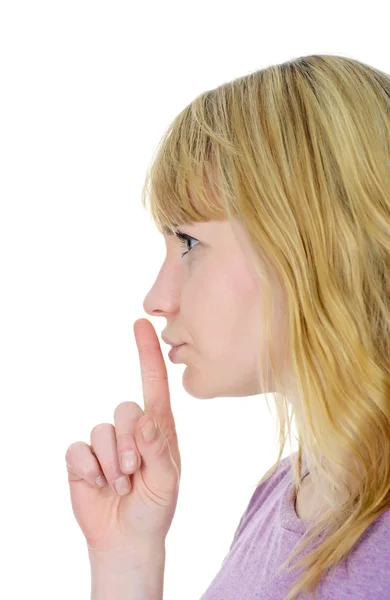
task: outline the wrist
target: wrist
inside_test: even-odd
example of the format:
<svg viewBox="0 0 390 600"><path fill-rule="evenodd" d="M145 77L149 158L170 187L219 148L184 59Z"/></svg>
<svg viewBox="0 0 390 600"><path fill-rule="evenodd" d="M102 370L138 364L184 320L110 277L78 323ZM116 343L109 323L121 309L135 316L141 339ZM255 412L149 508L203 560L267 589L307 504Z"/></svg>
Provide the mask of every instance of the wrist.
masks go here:
<svg viewBox="0 0 390 600"><path fill-rule="evenodd" d="M146 600L162 600L165 564L165 541L159 543L134 545L130 548L120 548L104 551L88 549L91 567L91 583L92 589L91 600Z"/></svg>
<svg viewBox="0 0 390 600"><path fill-rule="evenodd" d="M153 559L156 554L160 555L165 554L165 540L157 542L147 542L143 541L139 543L137 542L127 546L122 546L106 550L100 550L92 548L88 546L88 553L90 560L92 566L120 566L129 562L134 563L146 563Z"/></svg>

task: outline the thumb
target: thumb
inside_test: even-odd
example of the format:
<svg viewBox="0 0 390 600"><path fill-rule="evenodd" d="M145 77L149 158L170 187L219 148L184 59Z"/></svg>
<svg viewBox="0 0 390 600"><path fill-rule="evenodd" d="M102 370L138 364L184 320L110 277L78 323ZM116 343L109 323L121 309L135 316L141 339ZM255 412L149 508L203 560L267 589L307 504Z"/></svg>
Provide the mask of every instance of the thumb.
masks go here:
<svg viewBox="0 0 390 600"><path fill-rule="evenodd" d="M178 483L179 477L178 469L174 461L170 450L169 441L164 435L156 420L150 415L146 415L138 421L135 431L135 437L138 448L142 458L144 475L146 484L155 490L168 493L175 489Z"/></svg>

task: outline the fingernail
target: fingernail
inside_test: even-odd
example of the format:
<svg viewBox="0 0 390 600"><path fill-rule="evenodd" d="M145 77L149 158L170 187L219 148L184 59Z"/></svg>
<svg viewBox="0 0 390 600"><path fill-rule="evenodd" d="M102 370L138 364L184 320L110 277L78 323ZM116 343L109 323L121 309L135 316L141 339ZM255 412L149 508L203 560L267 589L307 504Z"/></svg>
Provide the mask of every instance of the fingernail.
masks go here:
<svg viewBox="0 0 390 600"><path fill-rule="evenodd" d="M96 479L96 483L98 487L104 487L106 483L106 479L105 477L101 475Z"/></svg>
<svg viewBox="0 0 390 600"><path fill-rule="evenodd" d="M156 436L157 431L156 424L154 420L155 419L150 419L143 425L141 429L141 433L143 437L144 440L148 442L152 441Z"/></svg>
<svg viewBox="0 0 390 600"><path fill-rule="evenodd" d="M130 485L128 476L124 476L119 478L115 481L115 488L117 492L119 495L123 495L127 494L130 490Z"/></svg>
<svg viewBox="0 0 390 600"><path fill-rule="evenodd" d="M122 470L127 471L131 471L135 469L137 460L134 450L131 451L123 452L121 460L122 466Z"/></svg>

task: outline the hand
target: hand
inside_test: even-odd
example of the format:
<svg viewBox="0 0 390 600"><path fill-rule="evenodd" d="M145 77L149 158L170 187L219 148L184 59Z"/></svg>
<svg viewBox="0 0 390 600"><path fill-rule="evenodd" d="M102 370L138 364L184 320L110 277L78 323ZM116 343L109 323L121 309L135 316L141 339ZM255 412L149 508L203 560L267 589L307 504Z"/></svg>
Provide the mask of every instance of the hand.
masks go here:
<svg viewBox="0 0 390 600"><path fill-rule="evenodd" d="M81 441L75 442L68 447L66 457L72 507L76 519L85 536L89 550L106 551L118 549L131 550L140 545L164 541L171 525L176 508L181 472L181 462L174 419L171 409L167 372L159 341L153 326L147 319L139 319L134 324L134 332L139 354L144 400L145 412L134 402L123 402L116 407L114 414L115 426L104 422L91 430L91 446ZM152 418L156 420L158 433L155 441L143 441L139 428ZM125 471L120 464L123 452L132 449L136 451L138 465L130 471ZM121 496L115 491L114 482L125 474L130 483L131 491ZM99 488L95 483L100 474L106 477L105 487Z"/></svg>

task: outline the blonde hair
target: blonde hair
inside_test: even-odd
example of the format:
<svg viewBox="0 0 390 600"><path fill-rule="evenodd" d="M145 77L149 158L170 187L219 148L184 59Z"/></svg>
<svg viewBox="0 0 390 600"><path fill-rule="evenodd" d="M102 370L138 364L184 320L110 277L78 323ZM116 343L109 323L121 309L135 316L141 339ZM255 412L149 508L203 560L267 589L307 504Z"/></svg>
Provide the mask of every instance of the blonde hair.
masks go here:
<svg viewBox="0 0 390 600"><path fill-rule="evenodd" d="M300 489L302 456L307 451L318 473L332 491L341 492L343 482L354 479L357 489L349 488L349 501L337 505L325 484L323 493L331 506L308 530L307 535L278 571L284 568L317 537L323 537L317 547L287 571L302 566L304 573L284 600L294 600L301 591L316 592L323 575L345 560L369 526L390 507L390 75L356 60L331 54L305 56L251 73L198 95L172 122L162 138L147 174L141 197L145 208L149 196L151 217L160 232L174 231L177 224L214 220L237 219L247 232L256 260L255 267L264 289L264 313L259 318L271 365L279 429L279 453L274 465L257 484L267 480L278 468L288 435L291 444L291 407L297 426L299 446L295 461L291 458L294 486L292 499ZM278 276L286 295L289 353L298 402L290 403L291 388L284 370L276 359L272 295L267 266ZM268 378L259 364L260 389L268 392ZM189 193L190 186L196 194L196 205Z"/></svg>

